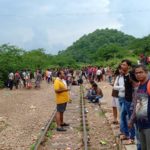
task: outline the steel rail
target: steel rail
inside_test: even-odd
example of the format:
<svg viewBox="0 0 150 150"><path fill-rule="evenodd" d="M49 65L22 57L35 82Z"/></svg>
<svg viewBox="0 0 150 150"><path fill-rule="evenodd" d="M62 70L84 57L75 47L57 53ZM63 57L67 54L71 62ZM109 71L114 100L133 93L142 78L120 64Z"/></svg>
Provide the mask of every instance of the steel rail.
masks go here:
<svg viewBox="0 0 150 150"><path fill-rule="evenodd" d="M82 116L83 130L83 140L84 146L84 150L88 150L88 141L87 132L86 123L85 114L85 110L83 96L83 87L81 84L80 89L81 95L80 99L81 97L81 102Z"/></svg>
<svg viewBox="0 0 150 150"><path fill-rule="evenodd" d="M45 126L45 127L43 131L42 129L39 137L36 142L34 146L34 150L38 150L38 149L46 134L49 128L53 121L56 114L56 109L55 109L52 114L49 120L48 121L48 122Z"/></svg>

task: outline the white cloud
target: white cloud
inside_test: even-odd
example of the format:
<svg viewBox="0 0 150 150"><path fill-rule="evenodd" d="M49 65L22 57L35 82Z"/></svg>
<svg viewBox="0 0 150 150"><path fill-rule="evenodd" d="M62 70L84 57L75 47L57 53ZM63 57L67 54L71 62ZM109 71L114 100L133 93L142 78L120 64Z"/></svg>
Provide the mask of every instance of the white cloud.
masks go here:
<svg viewBox="0 0 150 150"><path fill-rule="evenodd" d="M56 53L56 52L69 46L75 41L83 35L95 31L96 29L109 28L113 28L124 31L127 33L135 35L142 35L150 33L150 21L148 20L150 13L150 11L143 13L136 10L150 10L150 1L148 0L144 0L137 2L137 0L128 0L124 1L120 0L70 0L72 1L64 0L31 0L22 1L18 0L13 0L13 4L11 0L4 1L4 0L0 2L0 33L1 37L0 40L0 44L4 43L8 43L15 44L24 48L33 49L38 48L42 48L49 50L49 52ZM8 5L11 3L13 5Z"/></svg>

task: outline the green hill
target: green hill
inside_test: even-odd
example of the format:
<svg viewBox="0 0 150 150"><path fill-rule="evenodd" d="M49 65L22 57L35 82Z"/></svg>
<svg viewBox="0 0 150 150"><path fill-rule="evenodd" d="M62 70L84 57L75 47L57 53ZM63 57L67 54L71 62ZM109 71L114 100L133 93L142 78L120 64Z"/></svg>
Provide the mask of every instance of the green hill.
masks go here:
<svg viewBox="0 0 150 150"><path fill-rule="evenodd" d="M131 51L129 49L131 46L132 48L134 44L133 44L136 40L136 38L132 36L124 34L125 33L112 29L106 29L100 30L98 29L92 33L83 36L69 47L66 50L62 51L59 52L58 56L69 58L71 58L77 62L86 63L92 63L96 62L100 60L108 60L114 58L123 58L125 53L128 57L128 54L129 56Z"/></svg>

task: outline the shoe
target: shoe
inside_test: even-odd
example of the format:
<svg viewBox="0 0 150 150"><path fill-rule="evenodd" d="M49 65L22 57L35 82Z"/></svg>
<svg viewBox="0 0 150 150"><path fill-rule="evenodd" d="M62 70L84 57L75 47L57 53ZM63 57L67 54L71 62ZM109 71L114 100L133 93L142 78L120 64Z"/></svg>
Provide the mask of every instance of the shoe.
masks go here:
<svg viewBox="0 0 150 150"><path fill-rule="evenodd" d="M60 131L64 132L62 131L68 131L66 129L62 128L58 128L55 130Z"/></svg>
<svg viewBox="0 0 150 150"><path fill-rule="evenodd" d="M68 125L70 124L64 123L60 125L63 127L64 126L70 126Z"/></svg>

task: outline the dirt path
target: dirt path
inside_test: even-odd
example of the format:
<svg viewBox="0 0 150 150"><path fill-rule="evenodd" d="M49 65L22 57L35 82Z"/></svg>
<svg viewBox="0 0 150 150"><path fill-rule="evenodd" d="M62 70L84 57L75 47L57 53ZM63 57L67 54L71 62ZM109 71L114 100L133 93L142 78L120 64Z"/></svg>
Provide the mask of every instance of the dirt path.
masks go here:
<svg viewBox="0 0 150 150"><path fill-rule="evenodd" d="M0 90L0 149L3 150L25 150L30 149L31 146L37 138L38 135L42 127L44 126L52 112L55 107L54 96L54 92L52 89L52 85L48 85L43 81L41 88L41 89L37 90L33 89L28 90L26 89L19 89L17 90L15 89L11 91L7 89Z"/></svg>

